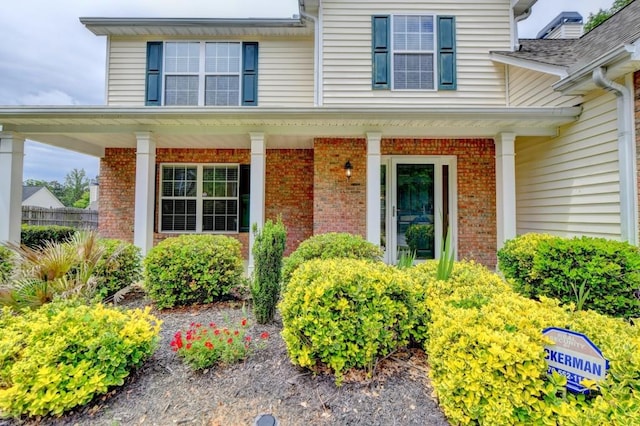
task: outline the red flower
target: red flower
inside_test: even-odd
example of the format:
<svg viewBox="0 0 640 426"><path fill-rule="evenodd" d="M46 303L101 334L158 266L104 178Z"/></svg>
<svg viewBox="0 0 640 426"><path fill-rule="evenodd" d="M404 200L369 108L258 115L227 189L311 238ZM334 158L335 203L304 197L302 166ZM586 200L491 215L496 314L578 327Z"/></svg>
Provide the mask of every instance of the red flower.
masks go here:
<svg viewBox="0 0 640 426"><path fill-rule="evenodd" d="M229 330L225 328L223 331L224 334L228 335L230 334Z"/></svg>
<svg viewBox="0 0 640 426"><path fill-rule="evenodd" d="M246 326L247 322L247 319L245 318L243 318L241 322L241 324L243 327Z"/></svg>
<svg viewBox="0 0 640 426"><path fill-rule="evenodd" d="M237 330L235 330L233 334L236 336L240 335L239 334L239 331Z"/></svg>
<svg viewBox="0 0 640 426"><path fill-rule="evenodd" d="M262 333L260 337L263 339L268 339L270 337L269 333L265 331L265 332Z"/></svg>
<svg viewBox="0 0 640 426"><path fill-rule="evenodd" d="M208 325L212 328L216 328L216 326L215 322L212 322Z"/></svg>
<svg viewBox="0 0 640 426"><path fill-rule="evenodd" d="M251 336L246 336L245 339L248 343L249 342L251 341Z"/></svg>
<svg viewBox="0 0 640 426"><path fill-rule="evenodd" d="M205 344L206 347L211 350L212 348L213 350L213 344L209 341L208 340Z"/></svg>
<svg viewBox="0 0 640 426"><path fill-rule="evenodd" d="M232 344L233 342L233 338L229 338L227 341L228 344Z"/></svg>
<svg viewBox="0 0 640 426"><path fill-rule="evenodd" d="M201 327L201 323L196 323L195 326L196 328L200 328Z"/></svg>
<svg viewBox="0 0 640 426"><path fill-rule="evenodd" d="M220 330L218 329L217 328L214 332L214 333L216 336L220 334Z"/></svg>
<svg viewBox="0 0 640 426"><path fill-rule="evenodd" d="M192 345L193 344L189 343L186 345L186 349L188 350L191 349Z"/></svg>

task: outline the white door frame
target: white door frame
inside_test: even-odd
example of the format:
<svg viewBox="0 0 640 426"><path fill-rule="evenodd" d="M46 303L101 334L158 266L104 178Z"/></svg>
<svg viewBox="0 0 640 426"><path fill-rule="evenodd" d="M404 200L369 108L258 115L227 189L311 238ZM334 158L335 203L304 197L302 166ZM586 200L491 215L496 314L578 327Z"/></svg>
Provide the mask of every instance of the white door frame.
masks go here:
<svg viewBox="0 0 640 426"><path fill-rule="evenodd" d="M435 258L439 259L442 249L442 239L436 236L442 235L443 222L438 207L442 205L443 196L442 191L442 166L449 165L449 220L452 246L454 254L457 259L457 156L382 156L381 165L386 165L386 194L380 194L385 196L386 206L386 248L384 256L385 263L392 264L397 263L397 170L397 164L434 164L434 195L435 209L434 213L435 253Z"/></svg>

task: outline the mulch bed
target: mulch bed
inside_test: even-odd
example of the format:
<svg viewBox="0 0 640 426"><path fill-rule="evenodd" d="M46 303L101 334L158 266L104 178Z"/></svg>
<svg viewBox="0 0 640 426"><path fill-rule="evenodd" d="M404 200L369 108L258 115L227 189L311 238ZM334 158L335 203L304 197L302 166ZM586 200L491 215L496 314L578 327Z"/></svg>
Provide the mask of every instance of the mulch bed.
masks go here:
<svg viewBox="0 0 640 426"><path fill-rule="evenodd" d="M223 324L225 320L236 323L243 317L242 305L234 301L215 304L153 312L163 321L160 345L152 357L128 378L123 386L95 399L92 403L72 411L61 417L21 421L0 421L0 425L188 425L253 425L257 416L268 412L276 417L280 426L303 425L449 425L434 399L427 375L428 366L424 352L414 349L394 354L377 365L373 377L369 379L359 373L349 373L342 387L336 387L332 376L316 375L292 365L287 356L285 346L280 336L281 324L277 318L276 323L264 326L252 323L248 333L255 338L266 331L271 335L265 348L257 351L244 362L222 368L216 367L200 372L194 372L172 352L169 343L176 331L187 328L191 322ZM129 295L120 305L132 308L145 306L150 303L140 294Z"/></svg>

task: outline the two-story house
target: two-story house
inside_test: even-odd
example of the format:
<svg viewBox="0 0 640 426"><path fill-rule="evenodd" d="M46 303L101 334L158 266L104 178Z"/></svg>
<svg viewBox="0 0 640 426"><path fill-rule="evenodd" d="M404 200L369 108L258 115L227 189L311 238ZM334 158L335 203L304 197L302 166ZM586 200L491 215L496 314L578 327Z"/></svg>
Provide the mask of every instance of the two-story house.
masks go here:
<svg viewBox="0 0 640 426"><path fill-rule="evenodd" d="M106 106L0 108L0 218L0 240L19 239L15 199L21 185L23 139L27 138L100 157L100 234L132 241L146 252L159 240L180 233L220 233L239 238L249 259L251 240L250 225L281 214L288 231L287 252L314 234L342 230L361 235L384 248L387 262L394 263L419 228L428 238L419 251L420 258L439 257L443 233L450 229L458 256L495 266L497 248L520 232L541 231L567 235L585 234L638 242L637 179L632 98L640 82L635 46L639 19L629 24L630 32L608 23L577 40L517 40L517 22L527 17L535 0L386 1L370 0L300 0L300 16L288 19L197 19L81 18L81 22L96 35L107 37ZM615 16L636 16L640 6L637 0Z"/></svg>

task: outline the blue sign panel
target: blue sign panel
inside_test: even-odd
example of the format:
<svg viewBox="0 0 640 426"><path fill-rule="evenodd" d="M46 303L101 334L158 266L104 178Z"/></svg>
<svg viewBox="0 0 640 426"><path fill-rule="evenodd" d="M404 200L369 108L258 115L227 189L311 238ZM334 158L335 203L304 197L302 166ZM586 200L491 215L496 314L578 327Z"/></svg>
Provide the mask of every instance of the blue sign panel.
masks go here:
<svg viewBox="0 0 640 426"><path fill-rule="evenodd" d="M569 330L553 327L543 329L543 335L551 339L555 343L545 346L545 357L548 367L547 373L551 374L554 370L567 378L567 390L578 393L584 393L589 392L582 383L585 378L597 382L604 380L609 366L609 361L604 358L600 350L585 335Z"/></svg>

